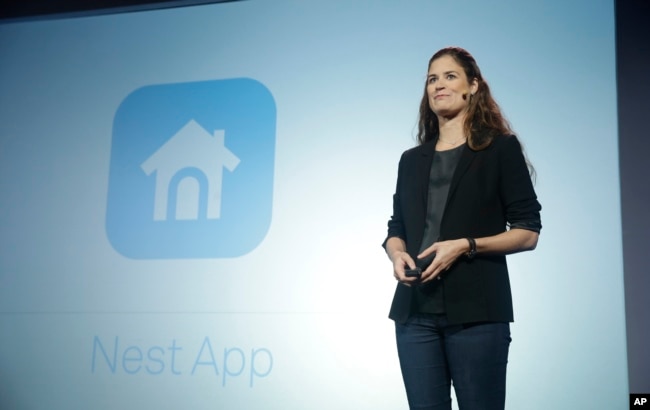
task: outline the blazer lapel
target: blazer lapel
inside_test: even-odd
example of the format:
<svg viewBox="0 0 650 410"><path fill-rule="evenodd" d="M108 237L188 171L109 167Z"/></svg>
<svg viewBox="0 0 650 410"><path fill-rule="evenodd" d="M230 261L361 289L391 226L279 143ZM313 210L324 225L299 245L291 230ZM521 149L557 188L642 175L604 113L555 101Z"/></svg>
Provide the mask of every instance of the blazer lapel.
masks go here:
<svg viewBox="0 0 650 410"><path fill-rule="evenodd" d="M431 166L435 150L435 141L426 143L418 147L418 155L413 157L412 173L409 180L405 182L411 186L414 203L411 203L412 210L406 217L412 222L408 225L413 229L412 236L415 240L408 243L408 251L411 256L415 257L419 251L426 221L429 183Z"/></svg>
<svg viewBox="0 0 650 410"><path fill-rule="evenodd" d="M446 208L454 194L457 187L458 187L459 183L463 176L467 171L474 160L476 156L476 152L472 150L466 145L465 146L462 153L453 175L449 190L445 207Z"/></svg>
<svg viewBox="0 0 650 410"><path fill-rule="evenodd" d="M419 159L417 174L420 178L419 185L422 202L425 213L428 200L428 194L430 178L430 173L433 157L435 154L436 141L435 140L422 145L423 150Z"/></svg>

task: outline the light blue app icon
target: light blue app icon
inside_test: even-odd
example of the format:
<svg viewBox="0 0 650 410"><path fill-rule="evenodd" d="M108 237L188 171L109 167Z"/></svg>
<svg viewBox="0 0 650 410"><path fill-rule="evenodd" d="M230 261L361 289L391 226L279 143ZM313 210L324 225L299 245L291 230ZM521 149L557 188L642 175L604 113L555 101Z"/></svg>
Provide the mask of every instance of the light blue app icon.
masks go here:
<svg viewBox="0 0 650 410"><path fill-rule="evenodd" d="M275 148L276 109L273 97L268 89L258 81L243 78L235 79L147 86L136 90L126 97L115 114L112 140L106 218L107 236L114 249L126 257L138 259L200 258L237 257L252 251L264 238L271 223Z"/></svg>

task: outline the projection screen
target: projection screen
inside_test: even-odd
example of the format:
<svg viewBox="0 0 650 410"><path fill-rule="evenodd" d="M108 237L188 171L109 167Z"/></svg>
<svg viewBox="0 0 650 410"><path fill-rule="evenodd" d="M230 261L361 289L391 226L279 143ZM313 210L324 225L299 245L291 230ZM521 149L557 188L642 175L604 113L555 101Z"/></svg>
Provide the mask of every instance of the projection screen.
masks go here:
<svg viewBox="0 0 650 410"><path fill-rule="evenodd" d="M415 144L417 112L430 55L446 45L467 48L476 58L496 98L518 134L537 173L536 188L542 207L542 231L536 251L508 256L515 308L508 376L507 409L627 409L627 385L615 79L614 6L610 0L560 2L512 1L250 1L161 10L2 24L0 34L0 407L15 409L407 409L396 353L393 322L386 318L395 284L391 266L380 245L385 236L400 154Z"/></svg>

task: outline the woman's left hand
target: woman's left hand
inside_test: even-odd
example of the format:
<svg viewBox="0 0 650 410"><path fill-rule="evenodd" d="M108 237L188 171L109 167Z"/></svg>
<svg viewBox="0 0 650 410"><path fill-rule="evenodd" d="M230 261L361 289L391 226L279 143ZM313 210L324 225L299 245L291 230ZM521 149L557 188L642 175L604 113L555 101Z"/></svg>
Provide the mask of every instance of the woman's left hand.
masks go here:
<svg viewBox="0 0 650 410"><path fill-rule="evenodd" d="M436 278L440 279L442 272L448 270L458 258L469 250L469 242L465 239L459 239L455 240L452 240L437 242L426 249L420 254L418 255L418 259L423 259L435 253L435 257L431 263L423 272L421 276L421 282L427 282L435 279Z"/></svg>

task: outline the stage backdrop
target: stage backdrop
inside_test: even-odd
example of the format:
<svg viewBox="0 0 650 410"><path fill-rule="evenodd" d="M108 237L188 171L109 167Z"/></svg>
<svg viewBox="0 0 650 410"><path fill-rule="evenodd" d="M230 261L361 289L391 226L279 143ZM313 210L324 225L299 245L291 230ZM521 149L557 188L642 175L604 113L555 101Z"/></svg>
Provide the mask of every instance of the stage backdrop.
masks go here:
<svg viewBox="0 0 650 410"><path fill-rule="evenodd" d="M0 407L15 409L403 409L407 407L395 350L393 323L386 318L395 283L382 247L400 153L414 144L417 111L430 55L443 46L458 45L472 51L535 167L544 228L536 251L509 257L516 315L508 370L508 409L628 408L617 140L613 4L609 0L561 2L505 1L497 3L474 1L320 1L249 1L113 15L3 24L0 33Z"/></svg>

